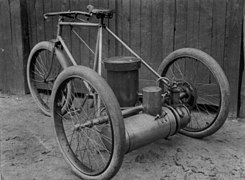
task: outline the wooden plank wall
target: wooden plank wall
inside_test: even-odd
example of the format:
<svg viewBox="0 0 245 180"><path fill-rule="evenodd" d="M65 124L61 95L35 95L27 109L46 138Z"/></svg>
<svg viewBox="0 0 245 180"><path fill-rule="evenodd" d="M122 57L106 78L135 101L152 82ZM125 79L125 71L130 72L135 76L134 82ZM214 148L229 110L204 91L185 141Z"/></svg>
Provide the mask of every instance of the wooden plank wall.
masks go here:
<svg viewBox="0 0 245 180"><path fill-rule="evenodd" d="M28 27L26 19L27 18L25 1L17 0L1 0L0 3L0 64L0 91L3 91L5 93L20 93L24 94L27 90L25 75L26 63L28 57L29 51L28 30L24 27Z"/></svg>
<svg viewBox="0 0 245 180"><path fill-rule="evenodd" d="M30 47L33 47L37 42L55 37L55 31L57 18L51 18L47 21L43 21L42 14L48 12L66 10L86 10L87 4L92 4L96 7L110 8L116 10L116 14L112 20L105 23L115 32L150 64L156 69L164 58L171 52L176 49L184 47L191 47L198 48L212 55L222 67L227 75L231 86L231 112L230 116L236 117L242 107L238 107L241 103L240 99L241 75L239 69L241 61L241 45L242 23L243 8L244 0L150 0L71 0L17 0L27 2L27 6L29 38ZM79 43L75 36L71 33L69 27L64 31L65 39L68 45L79 64L90 66L92 65L93 54L86 49L84 45ZM105 32L104 37L104 58L117 55L129 55L129 53L109 35ZM95 47L96 35L96 29L81 28L83 29L75 29L88 43L93 48ZM143 66L140 71L140 82L141 86L152 84L153 77ZM7 8L2 5L6 2L14 2L14 0L5 0L1 4L1 8ZM9 11L1 11L1 17ZM12 25L8 23L3 27L10 26ZM3 21L9 22L8 18ZM96 21L96 19L91 19L91 21ZM2 75L5 70L1 70Z"/></svg>
<svg viewBox="0 0 245 180"><path fill-rule="evenodd" d="M240 70L241 82L240 87L241 85L240 94L239 108L240 107L239 113L239 117L245 117L245 57L244 59L245 55L245 14L244 12L243 19L243 43L242 43L243 45L241 49L242 49L242 58L241 58L242 60L240 66ZM245 3L244 5L244 10L245 8Z"/></svg>
<svg viewBox="0 0 245 180"><path fill-rule="evenodd" d="M242 26L243 10L244 0L229 0L231 1L227 1L226 24L225 42L224 51L224 60L223 58L224 63L223 67L226 74L228 78L231 88L231 100L230 111L232 114L232 116L236 116L239 108L238 106L239 96L239 75L241 52L241 44Z"/></svg>

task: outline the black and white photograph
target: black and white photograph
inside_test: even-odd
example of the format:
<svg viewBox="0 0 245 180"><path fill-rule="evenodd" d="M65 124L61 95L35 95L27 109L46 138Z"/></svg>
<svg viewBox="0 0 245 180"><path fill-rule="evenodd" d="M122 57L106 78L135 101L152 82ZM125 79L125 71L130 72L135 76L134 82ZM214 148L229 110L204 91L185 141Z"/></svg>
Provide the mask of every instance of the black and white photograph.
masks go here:
<svg viewBox="0 0 245 180"><path fill-rule="evenodd" d="M0 180L180 180L245 180L245 0L0 0Z"/></svg>

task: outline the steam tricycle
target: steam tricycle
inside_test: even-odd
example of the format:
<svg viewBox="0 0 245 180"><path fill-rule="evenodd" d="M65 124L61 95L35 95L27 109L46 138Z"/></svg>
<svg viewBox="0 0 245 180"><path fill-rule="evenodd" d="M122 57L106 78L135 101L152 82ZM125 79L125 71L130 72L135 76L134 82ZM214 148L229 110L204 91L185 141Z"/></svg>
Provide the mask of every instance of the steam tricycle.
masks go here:
<svg viewBox="0 0 245 180"><path fill-rule="evenodd" d="M211 56L199 50L191 48L179 49L169 54L162 62L156 71L150 66L124 42L106 26L103 20L113 18L113 11L109 9L97 9L88 4L88 12L78 11L52 12L44 14L45 19L51 16L58 16L57 35L55 40L39 42L32 50L28 59L27 72L28 84L33 98L44 113L52 116L58 143L65 159L79 177L83 179L110 179L117 173L122 163L125 154L161 138L166 138L177 133L196 138L203 138L216 132L224 123L228 114L229 94L229 85L223 70ZM94 56L93 68L78 65L62 37L62 29L65 25L71 27L71 32L75 34L81 42L86 45ZM102 30L105 30L128 50L133 56L119 56L102 59ZM97 28L98 32L95 51L93 51L80 35L74 30L77 26ZM156 77L153 85L139 90L139 69L143 65ZM88 18L94 16L98 18L98 23L90 22ZM102 67L106 69L107 75L106 81L102 77Z"/></svg>

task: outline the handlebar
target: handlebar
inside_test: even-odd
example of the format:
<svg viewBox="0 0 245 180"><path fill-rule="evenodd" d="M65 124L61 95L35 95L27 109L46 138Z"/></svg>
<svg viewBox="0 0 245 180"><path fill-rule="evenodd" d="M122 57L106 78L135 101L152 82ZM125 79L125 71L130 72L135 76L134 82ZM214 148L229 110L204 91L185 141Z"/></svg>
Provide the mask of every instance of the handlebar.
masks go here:
<svg viewBox="0 0 245 180"><path fill-rule="evenodd" d="M79 15L83 15L89 17L93 16L92 15L92 14L88 12L78 11L65 11L60 12L56 12L46 13L43 15L44 19L48 19L48 16L68 16L69 18L69 15L75 15L75 16Z"/></svg>
<svg viewBox="0 0 245 180"><path fill-rule="evenodd" d="M49 15L50 16L63 16L73 18L71 15L75 15L75 16L79 15L83 15L89 17L93 17L91 16L96 15L97 18L112 18L112 16L114 12L113 10L107 9L95 9L94 6L90 5L88 5L87 8L88 12L78 11L69 11L71 10L67 11L59 12L45 13L44 15L44 19L47 19Z"/></svg>

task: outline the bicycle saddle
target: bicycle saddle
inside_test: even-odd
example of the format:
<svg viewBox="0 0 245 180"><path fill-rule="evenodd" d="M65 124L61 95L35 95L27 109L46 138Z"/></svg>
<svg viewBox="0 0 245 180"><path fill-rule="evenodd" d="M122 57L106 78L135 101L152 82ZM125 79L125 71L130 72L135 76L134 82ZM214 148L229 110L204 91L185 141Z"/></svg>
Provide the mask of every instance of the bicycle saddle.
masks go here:
<svg viewBox="0 0 245 180"><path fill-rule="evenodd" d="M88 5L87 8L89 12L90 13L94 15L97 15L95 16L99 19L100 18L112 18L113 16L113 10L109 9L95 9L94 6L90 5Z"/></svg>

